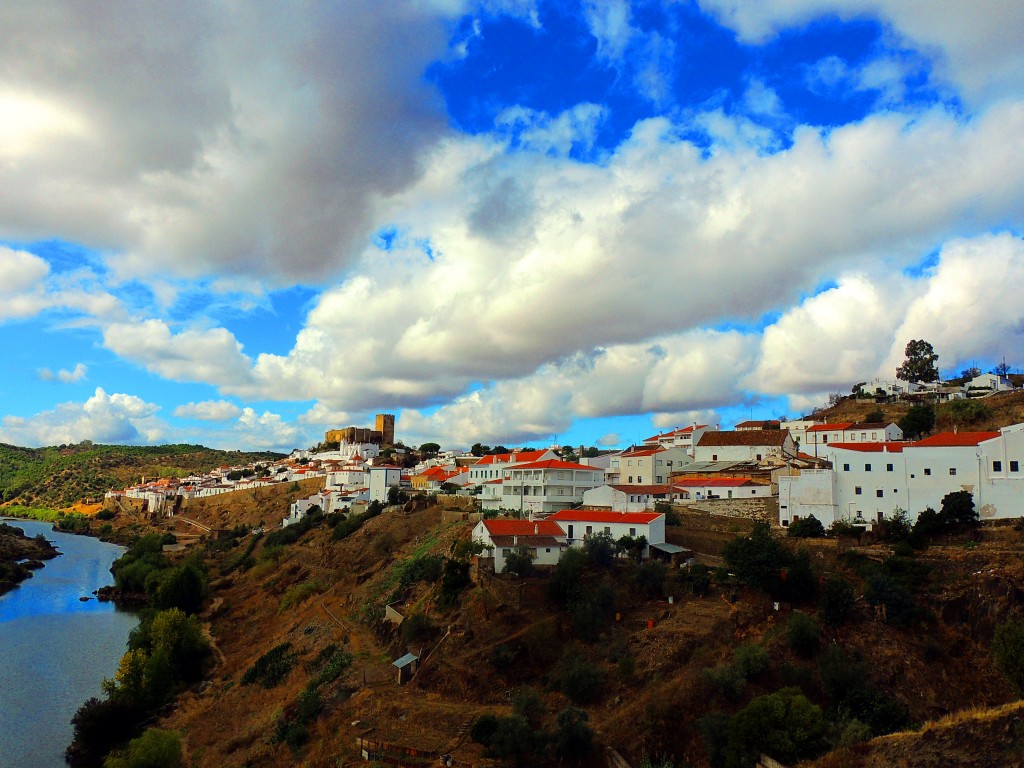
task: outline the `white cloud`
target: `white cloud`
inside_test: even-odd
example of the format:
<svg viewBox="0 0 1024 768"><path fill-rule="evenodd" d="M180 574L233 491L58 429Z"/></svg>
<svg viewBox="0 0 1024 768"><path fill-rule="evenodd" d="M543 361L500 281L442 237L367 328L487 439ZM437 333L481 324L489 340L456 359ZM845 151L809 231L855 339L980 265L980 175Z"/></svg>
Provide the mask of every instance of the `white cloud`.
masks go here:
<svg viewBox="0 0 1024 768"><path fill-rule="evenodd" d="M1016 0L993 0L981 6L973 0L945 0L939 8L934 3L903 0L761 0L757 2L739 2L735 0L699 0L701 6L739 33L740 38L749 43L763 43L783 29L800 26L817 18L833 14L844 20L868 17L878 18L893 28L916 48L932 57L938 71L961 88L972 102L1003 97L1024 85L1024 5Z"/></svg>
<svg viewBox="0 0 1024 768"><path fill-rule="evenodd" d="M168 379L177 381L207 382L224 387L241 385L248 380L251 360L242 353L242 346L226 329L216 328L207 330L189 329L174 334L168 325L161 320L151 319L137 323L114 323L103 329L104 346L116 354Z"/></svg>
<svg viewBox="0 0 1024 768"><path fill-rule="evenodd" d="M0 441L23 446L39 446L77 443L87 439L97 443L122 444L147 444L161 441L167 434L166 425L155 415L160 407L135 396L117 393L109 395L101 388L97 388L93 396L83 403L64 403L49 411L44 411L29 417L5 416L0 423Z"/></svg>
<svg viewBox="0 0 1024 768"><path fill-rule="evenodd" d="M652 424L659 429L665 430L686 427L692 425L719 425L720 419L718 414L715 410L702 409L668 413L657 413L652 416Z"/></svg>
<svg viewBox="0 0 1024 768"><path fill-rule="evenodd" d="M611 432L602 436L596 441L596 445L607 448L616 446L620 444L621 440L619 433Z"/></svg>
<svg viewBox="0 0 1024 768"><path fill-rule="evenodd" d="M0 236L23 240L57 237L123 252L117 263L126 277L164 270L195 276L206 271L320 278L342 269L371 230L374 201L400 190L418 177L420 155L447 131L441 99L421 75L428 64L446 55L449 19L465 10L468 3L381 3L365 0L296 9L198 0L187 10L115 0L93 8L59 1L0 7L5 42L0 58L5 77L0 89L0 186L19 191L0 200Z"/></svg>
<svg viewBox="0 0 1024 768"><path fill-rule="evenodd" d="M46 261L30 253L0 245L0 320L28 317L35 315L46 308L45 281L49 274L49 266Z"/></svg>
<svg viewBox="0 0 1024 768"><path fill-rule="evenodd" d="M227 401L213 401L192 402L178 406L172 414L177 417L195 419L206 421L226 421L240 417L242 413L242 409L236 405Z"/></svg>
<svg viewBox="0 0 1024 768"><path fill-rule="evenodd" d="M47 368L40 369L39 376L43 381L58 381L62 383L75 383L85 378L87 371L87 366L82 363L77 363L73 370L61 369L55 373Z"/></svg>

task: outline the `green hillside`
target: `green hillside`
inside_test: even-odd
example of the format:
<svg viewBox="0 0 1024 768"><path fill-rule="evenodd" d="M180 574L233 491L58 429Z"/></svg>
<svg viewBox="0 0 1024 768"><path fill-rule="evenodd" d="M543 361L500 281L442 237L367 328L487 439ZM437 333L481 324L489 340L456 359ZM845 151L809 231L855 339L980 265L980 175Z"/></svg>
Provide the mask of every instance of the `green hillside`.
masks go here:
<svg viewBox="0 0 1024 768"><path fill-rule="evenodd" d="M280 454L214 450L199 445L125 446L96 445L86 441L79 444L34 449L0 444L0 500L7 503L64 508L80 501L98 501L107 490L138 481L143 477L184 476L226 465L235 465L281 458Z"/></svg>

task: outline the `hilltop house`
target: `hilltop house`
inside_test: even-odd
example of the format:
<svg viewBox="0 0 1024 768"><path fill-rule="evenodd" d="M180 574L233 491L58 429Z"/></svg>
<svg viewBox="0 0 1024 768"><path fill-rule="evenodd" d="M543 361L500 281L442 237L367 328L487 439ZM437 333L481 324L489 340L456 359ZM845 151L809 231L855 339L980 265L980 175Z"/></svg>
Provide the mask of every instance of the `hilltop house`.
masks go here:
<svg viewBox="0 0 1024 768"><path fill-rule="evenodd" d="M584 492L604 483L604 473L601 469L555 459L549 459L529 463L512 465L506 469L506 476L502 484L502 508L515 509L533 514L557 511L582 502Z"/></svg>
<svg viewBox="0 0 1024 768"><path fill-rule="evenodd" d="M680 446L670 448L656 447L630 448L612 459L609 467L605 473L605 481L611 485L664 485L672 473L692 461L686 449Z"/></svg>
<svg viewBox="0 0 1024 768"><path fill-rule="evenodd" d="M560 511L548 517L546 522L555 522L563 528L568 546L582 546L585 539L597 533L604 533L609 535L616 541L625 535L634 538L644 537L650 546L665 544L665 517L664 513L648 512L624 512L584 509ZM643 551L643 557L649 557L649 547Z"/></svg>
<svg viewBox="0 0 1024 768"><path fill-rule="evenodd" d="M653 485L620 485L603 485L584 492L583 497L583 505L587 508L604 509L617 512L638 512L653 509L656 502L670 500L672 489L669 484Z"/></svg>
<svg viewBox="0 0 1024 768"><path fill-rule="evenodd" d="M870 423L838 422L830 424L826 423L815 425L806 430L807 442L803 447L807 452L817 456L825 454L821 446L837 443L891 442L903 440L904 435L900 427L893 423L886 424L880 422Z"/></svg>

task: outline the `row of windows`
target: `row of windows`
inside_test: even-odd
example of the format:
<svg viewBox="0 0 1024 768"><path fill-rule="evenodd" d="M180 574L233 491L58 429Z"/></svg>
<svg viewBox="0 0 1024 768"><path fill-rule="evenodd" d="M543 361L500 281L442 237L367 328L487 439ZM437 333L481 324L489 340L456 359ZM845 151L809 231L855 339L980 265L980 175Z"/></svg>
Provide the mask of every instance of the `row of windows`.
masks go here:
<svg viewBox="0 0 1024 768"><path fill-rule="evenodd" d="M1010 460L1008 463L1009 472L1017 474L1020 470L1020 465L1018 460ZM992 472L1002 472L1002 461L994 460L992 463ZM948 471L950 476L957 476L957 470L955 467L951 467ZM851 471L851 465L848 463L843 463L843 471L847 472ZM923 474L926 476L931 476L932 472L931 468L923 468ZM863 471L868 472L872 471L872 464L866 463ZM890 463L886 465L886 471L891 472L894 470L894 465Z"/></svg>
<svg viewBox="0 0 1024 768"><path fill-rule="evenodd" d="M872 471L872 464L866 462L864 466L864 471L868 472ZM890 472L894 471L894 465L891 463L886 463L886 471ZM843 463L843 471L849 472L851 465L848 463Z"/></svg>
<svg viewBox="0 0 1024 768"><path fill-rule="evenodd" d="M1011 460L1008 462L1009 468L1009 472L1015 473L1019 472L1019 461L1015 460ZM994 460L992 463L992 472L1002 472L1002 461Z"/></svg>

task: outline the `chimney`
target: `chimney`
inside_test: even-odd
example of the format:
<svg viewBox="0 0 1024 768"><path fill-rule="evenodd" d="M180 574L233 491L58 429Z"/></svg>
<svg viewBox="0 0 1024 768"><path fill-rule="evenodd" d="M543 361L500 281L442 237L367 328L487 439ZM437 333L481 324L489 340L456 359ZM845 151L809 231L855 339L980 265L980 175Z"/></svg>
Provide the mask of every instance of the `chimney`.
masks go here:
<svg viewBox="0 0 1024 768"><path fill-rule="evenodd" d="M539 524L535 522L534 529L534 535L539 535Z"/></svg>

